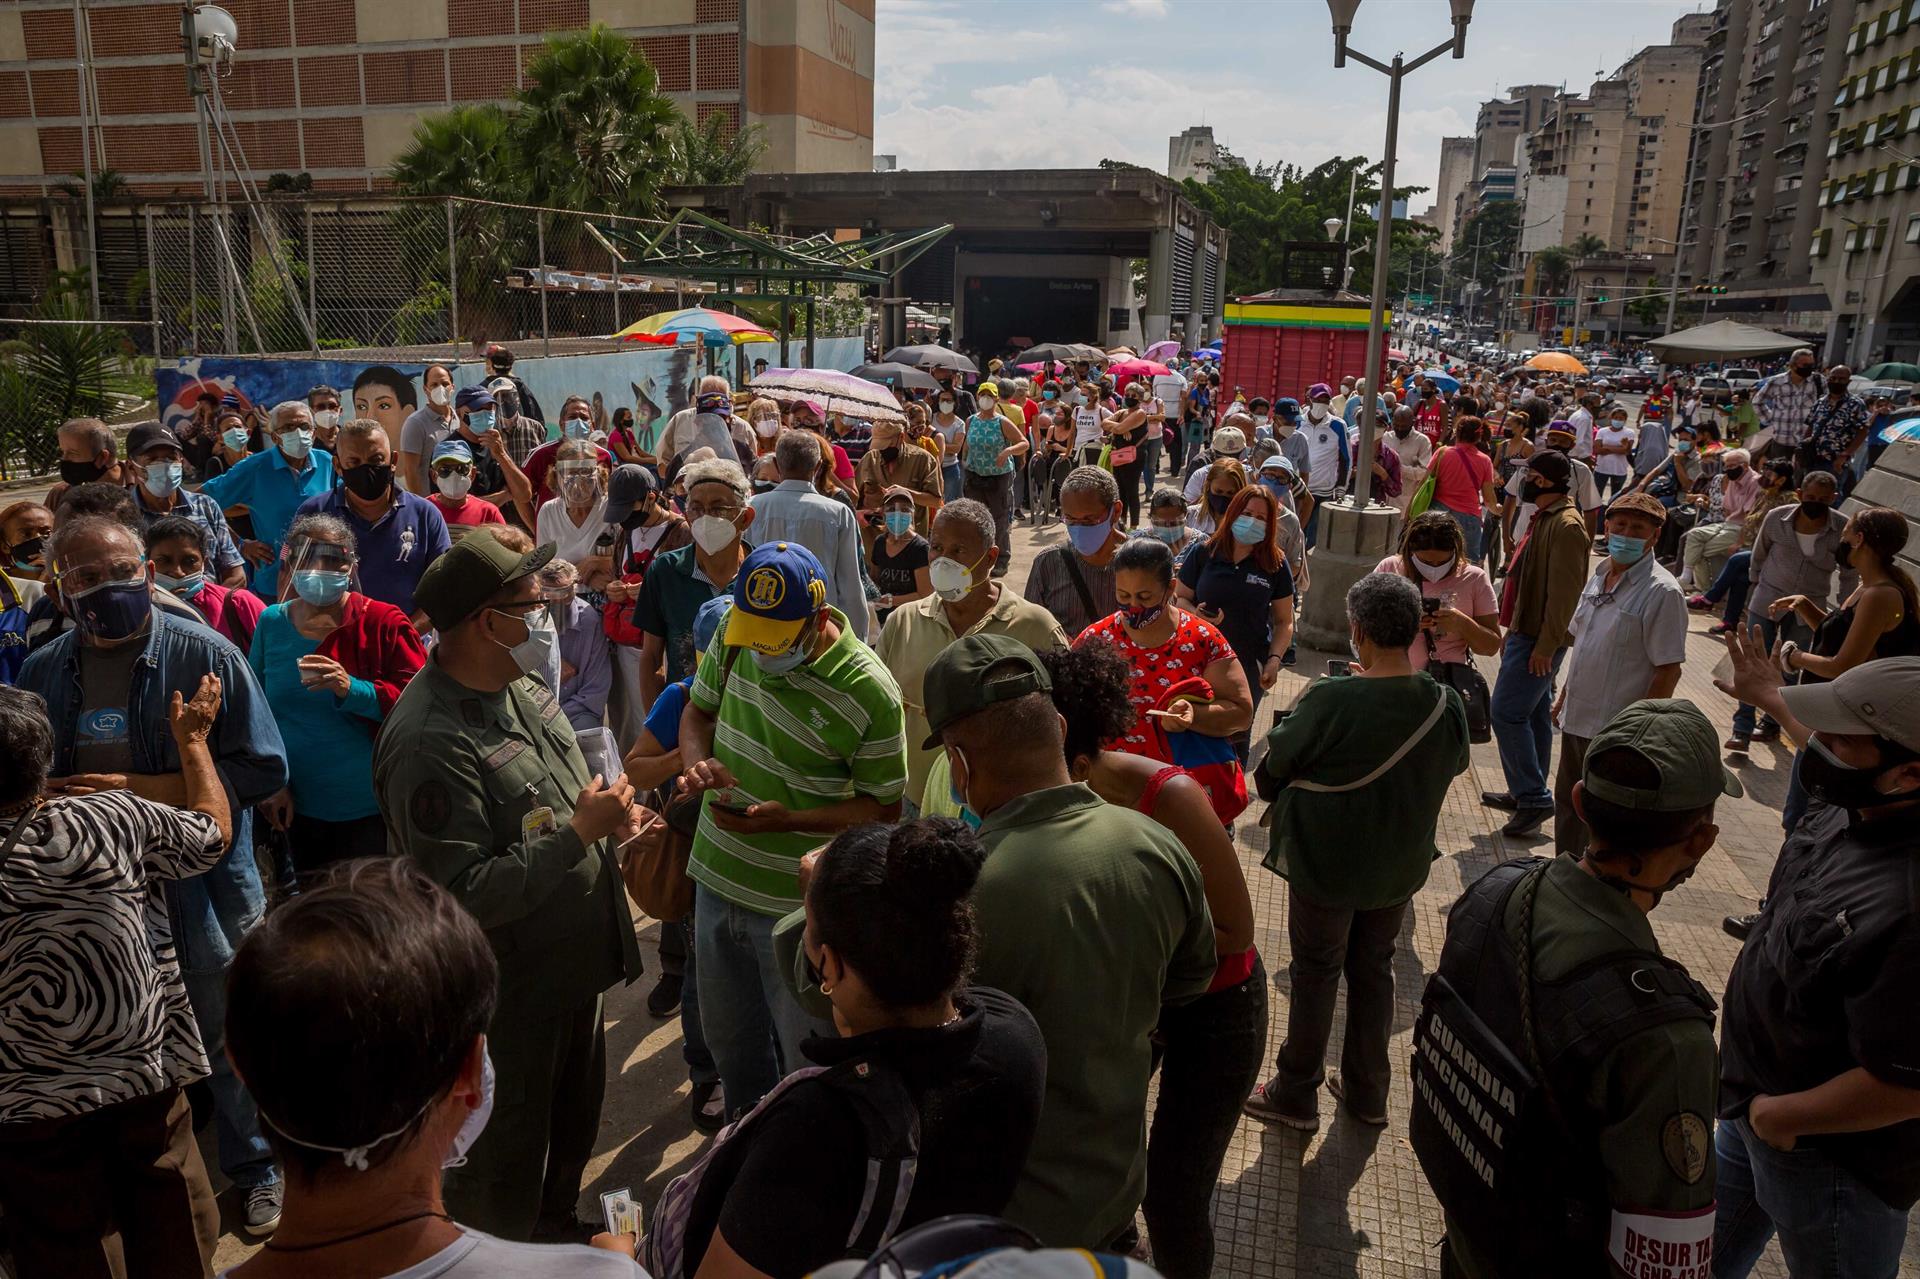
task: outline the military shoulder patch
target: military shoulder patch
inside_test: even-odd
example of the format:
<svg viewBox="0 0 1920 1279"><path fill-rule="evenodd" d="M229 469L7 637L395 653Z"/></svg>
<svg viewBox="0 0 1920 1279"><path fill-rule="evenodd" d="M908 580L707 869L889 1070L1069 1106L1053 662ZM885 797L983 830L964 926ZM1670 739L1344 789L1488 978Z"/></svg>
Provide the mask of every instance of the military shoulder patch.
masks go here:
<svg viewBox="0 0 1920 1279"><path fill-rule="evenodd" d="M1680 1112L1670 1117L1664 1124L1661 1135L1662 1154L1673 1174L1688 1185L1696 1184L1704 1176L1711 1150L1710 1128L1701 1116L1692 1112Z"/></svg>
<svg viewBox="0 0 1920 1279"><path fill-rule="evenodd" d="M416 787L409 801L409 814L414 827L425 834L436 834L446 827L451 817L451 797L445 784L437 780L426 780Z"/></svg>

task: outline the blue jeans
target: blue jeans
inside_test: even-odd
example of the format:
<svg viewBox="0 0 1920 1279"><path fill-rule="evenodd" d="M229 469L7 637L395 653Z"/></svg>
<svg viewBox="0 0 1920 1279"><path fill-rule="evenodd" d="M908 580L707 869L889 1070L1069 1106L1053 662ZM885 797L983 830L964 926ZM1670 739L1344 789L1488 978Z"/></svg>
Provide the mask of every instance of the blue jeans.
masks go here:
<svg viewBox="0 0 1920 1279"><path fill-rule="evenodd" d="M814 1034L832 1035L832 1027L809 1016L792 994L776 962L772 936L777 919L730 903L702 885L695 885L694 944L702 1029L724 1088L729 1113L741 1113L772 1089L786 1072L802 1064L801 1041Z"/></svg>
<svg viewBox="0 0 1920 1279"><path fill-rule="evenodd" d="M958 501L962 496L964 477L961 465L956 462L942 467L943 499L947 502Z"/></svg>
<svg viewBox="0 0 1920 1279"><path fill-rule="evenodd" d="M1739 703L1733 717L1733 733L1737 736L1750 737L1755 730L1756 708L1746 703ZM1778 634L1779 626L1778 621L1762 616L1750 615L1748 620L1760 626L1766 648L1771 651ZM1766 716L1761 721L1770 727L1778 728L1770 716Z"/></svg>
<svg viewBox="0 0 1920 1279"><path fill-rule="evenodd" d="M1742 1279L1752 1271L1768 1240L1777 1234L1787 1270L1795 1279L1879 1279L1897 1272L1907 1228L1907 1211L1891 1207L1817 1148L1778 1151L1756 1138L1745 1119L1720 1120L1715 1133L1717 1200L1712 1272L1716 1279Z"/></svg>
<svg viewBox="0 0 1920 1279"><path fill-rule="evenodd" d="M1315 493L1313 508L1303 526L1304 544L1309 550L1317 545L1317 526L1322 508L1326 502L1332 500L1330 494L1324 497Z"/></svg>
<svg viewBox="0 0 1920 1279"><path fill-rule="evenodd" d="M248 1090L233 1070L225 1050L226 974L224 968L210 972L183 971L183 978L198 1028L212 1066L208 1085L213 1097L219 1161L223 1173L236 1185L244 1189L275 1182L280 1178L270 1149L262 1133L257 1110Z"/></svg>
<svg viewBox="0 0 1920 1279"><path fill-rule="evenodd" d="M664 923L662 927L683 930L686 952L684 958L681 1017L683 1041L683 1058L688 1067L690 1082L696 1086L719 1080L719 1075L712 1053L706 1042L698 995L698 965L695 950L694 919L690 915L682 920Z"/></svg>
<svg viewBox="0 0 1920 1279"><path fill-rule="evenodd" d="M1155 485L1155 481L1160 472L1160 464L1165 436L1161 438L1148 438L1141 447L1146 485L1146 496L1150 498Z"/></svg>
<svg viewBox="0 0 1920 1279"><path fill-rule="evenodd" d="M1710 602L1718 603L1725 600L1722 621L1729 626L1737 624L1745 609L1746 600L1750 589L1750 551L1742 550L1735 552L1728 558L1717 577L1703 596Z"/></svg>
<svg viewBox="0 0 1920 1279"><path fill-rule="evenodd" d="M1501 666L1490 700L1490 716L1508 789L1519 808L1551 808L1554 802L1546 780L1552 745L1551 707L1553 680L1568 653L1565 645L1556 650L1549 675L1536 677L1527 667L1534 648L1534 638L1515 631L1509 633L1502 648Z"/></svg>
<svg viewBox="0 0 1920 1279"><path fill-rule="evenodd" d="M1465 543L1466 558L1476 564L1482 562L1484 517L1478 513L1465 513L1446 507L1439 507L1448 513L1461 529Z"/></svg>

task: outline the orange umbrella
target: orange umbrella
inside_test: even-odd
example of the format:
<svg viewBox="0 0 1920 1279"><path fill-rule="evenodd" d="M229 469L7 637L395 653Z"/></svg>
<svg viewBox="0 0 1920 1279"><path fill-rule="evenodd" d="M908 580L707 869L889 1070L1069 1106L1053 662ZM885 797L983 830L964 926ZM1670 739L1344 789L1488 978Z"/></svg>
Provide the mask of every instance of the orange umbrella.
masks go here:
<svg viewBox="0 0 1920 1279"><path fill-rule="evenodd" d="M1589 370L1581 361L1566 352L1549 351L1537 355L1527 361L1525 367L1545 371L1578 375L1586 374Z"/></svg>

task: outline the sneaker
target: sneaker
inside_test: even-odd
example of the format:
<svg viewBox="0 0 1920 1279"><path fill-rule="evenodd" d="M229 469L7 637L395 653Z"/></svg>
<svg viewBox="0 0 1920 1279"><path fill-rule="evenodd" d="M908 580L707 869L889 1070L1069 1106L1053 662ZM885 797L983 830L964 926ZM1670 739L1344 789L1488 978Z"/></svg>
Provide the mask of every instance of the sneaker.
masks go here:
<svg viewBox="0 0 1920 1279"><path fill-rule="evenodd" d="M283 1184L278 1180L243 1189L243 1205L242 1224L245 1231L254 1238L263 1238L274 1233L280 1223L282 1210Z"/></svg>
<svg viewBox="0 0 1920 1279"><path fill-rule="evenodd" d="M1297 645L1291 643L1288 649L1282 658L1282 663L1283 667L1293 667L1297 665Z"/></svg>
<svg viewBox="0 0 1920 1279"><path fill-rule="evenodd" d="M1485 806L1511 812L1516 810L1518 805L1511 793L1503 791L1483 791L1481 795L1481 803Z"/></svg>
<svg viewBox="0 0 1920 1279"><path fill-rule="evenodd" d="M681 1009L684 982L682 976L677 974L663 974L647 997L646 1008L650 1015L658 1020L674 1017Z"/></svg>
<svg viewBox="0 0 1920 1279"><path fill-rule="evenodd" d="M1746 735L1735 733L1728 738L1723 744L1723 750L1729 753L1745 756L1749 753L1750 738Z"/></svg>
<svg viewBox="0 0 1920 1279"><path fill-rule="evenodd" d="M1501 835L1509 837L1525 837L1536 833L1554 813L1553 806L1521 807L1514 810L1513 815L1501 829Z"/></svg>
<svg viewBox="0 0 1920 1279"><path fill-rule="evenodd" d="M718 1080L709 1082L693 1084L690 1109L692 1125L700 1132L709 1134L717 1133L727 1122L724 1091Z"/></svg>
<svg viewBox="0 0 1920 1279"><path fill-rule="evenodd" d="M1722 927L1729 936L1742 941L1746 940L1759 916L1757 912L1741 915L1730 915L1723 918Z"/></svg>
<svg viewBox="0 0 1920 1279"><path fill-rule="evenodd" d="M1328 1073L1325 1085L1330 1094L1338 1101L1351 1117L1364 1124L1377 1127L1385 1127L1389 1121L1384 1113L1377 1114L1362 1112L1347 1102L1345 1095L1343 1082L1338 1071Z"/></svg>
<svg viewBox="0 0 1920 1279"><path fill-rule="evenodd" d="M1703 594L1694 594L1688 598L1687 603L1688 608L1695 611L1707 611L1714 607L1713 603Z"/></svg>
<svg viewBox="0 0 1920 1279"><path fill-rule="evenodd" d="M1320 1127L1317 1112L1300 1113L1282 1109L1273 1099L1271 1091L1276 1081L1270 1080L1255 1088L1242 1107L1243 1113L1264 1123L1290 1128L1302 1132L1314 1132Z"/></svg>

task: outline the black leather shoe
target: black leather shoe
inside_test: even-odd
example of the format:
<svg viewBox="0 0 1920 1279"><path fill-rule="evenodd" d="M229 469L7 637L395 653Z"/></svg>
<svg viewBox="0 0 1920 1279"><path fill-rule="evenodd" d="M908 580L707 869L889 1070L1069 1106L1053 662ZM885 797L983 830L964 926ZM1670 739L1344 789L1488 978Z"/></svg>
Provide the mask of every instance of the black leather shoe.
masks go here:
<svg viewBox="0 0 1920 1279"><path fill-rule="evenodd" d="M1501 835L1509 837L1522 837L1534 834L1554 815L1554 809L1550 806L1532 808L1516 808L1514 814L1501 829Z"/></svg>
<svg viewBox="0 0 1920 1279"><path fill-rule="evenodd" d="M1518 806L1514 798L1509 792L1501 791L1483 791L1481 795L1481 803L1486 806L1511 812L1517 810Z"/></svg>
<svg viewBox="0 0 1920 1279"><path fill-rule="evenodd" d="M1730 915L1723 918L1722 926L1724 931L1733 938L1744 941L1748 938L1755 922L1758 918L1758 912L1741 915Z"/></svg>
<svg viewBox="0 0 1920 1279"><path fill-rule="evenodd" d="M647 997L646 1004L649 1014L656 1019L665 1019L675 1016L681 1009L684 978L675 974L663 974Z"/></svg>

